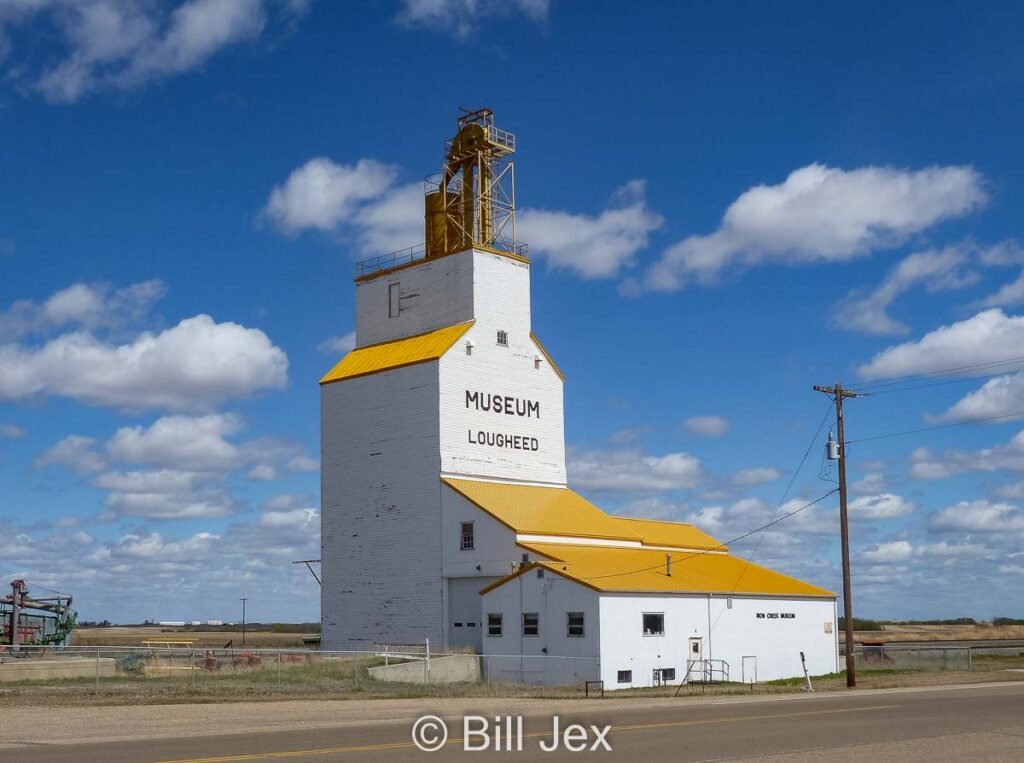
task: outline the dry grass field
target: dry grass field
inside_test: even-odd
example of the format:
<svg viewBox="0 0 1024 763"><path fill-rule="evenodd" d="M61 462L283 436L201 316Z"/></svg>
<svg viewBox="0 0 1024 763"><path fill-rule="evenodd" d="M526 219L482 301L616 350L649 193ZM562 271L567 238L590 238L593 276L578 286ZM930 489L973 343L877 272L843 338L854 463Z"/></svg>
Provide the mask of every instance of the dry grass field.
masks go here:
<svg viewBox="0 0 1024 763"><path fill-rule="evenodd" d="M192 641L197 648L223 648L230 641L234 648L242 648L242 634L240 629L219 630L193 630L187 627L163 626L112 626L108 627L79 627L72 632L71 646L146 646L144 642L175 641ZM293 632L276 632L269 630L255 630L247 629L244 647L249 648L301 649L306 647L302 639L309 633Z"/></svg>
<svg viewBox="0 0 1024 763"><path fill-rule="evenodd" d="M938 642L943 641L976 641L995 639L1024 639L1024 625L1009 625L995 626L990 624L968 625L920 625L896 623L884 624L882 631L857 631L855 635L857 643L870 642L918 641Z"/></svg>

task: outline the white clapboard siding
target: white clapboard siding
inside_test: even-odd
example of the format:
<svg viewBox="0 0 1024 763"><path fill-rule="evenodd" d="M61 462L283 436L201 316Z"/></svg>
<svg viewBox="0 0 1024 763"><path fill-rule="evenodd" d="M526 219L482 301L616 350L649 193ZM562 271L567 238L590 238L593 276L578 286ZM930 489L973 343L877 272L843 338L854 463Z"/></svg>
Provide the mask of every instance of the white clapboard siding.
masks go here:
<svg viewBox="0 0 1024 763"><path fill-rule="evenodd" d="M437 361L325 385L322 389L322 636L324 649L357 648L384 641L401 643L420 642L426 637L439 644L442 638L441 521L439 471Z"/></svg>

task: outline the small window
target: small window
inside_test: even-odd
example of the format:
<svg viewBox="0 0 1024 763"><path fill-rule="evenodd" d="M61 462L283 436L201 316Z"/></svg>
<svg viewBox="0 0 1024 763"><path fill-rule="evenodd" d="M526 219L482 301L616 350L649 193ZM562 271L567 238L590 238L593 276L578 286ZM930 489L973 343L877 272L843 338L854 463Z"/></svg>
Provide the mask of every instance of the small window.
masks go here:
<svg viewBox="0 0 1024 763"><path fill-rule="evenodd" d="M471 627L476 627L476 623L474 622L467 622L466 625L468 627L473 628Z"/></svg>
<svg viewBox="0 0 1024 763"><path fill-rule="evenodd" d="M507 347L508 345L508 335L506 331L500 330L497 333L497 342L498 346Z"/></svg>
<svg viewBox="0 0 1024 763"><path fill-rule="evenodd" d="M500 613L489 613L487 616L487 635L498 637L502 636L502 627L503 615Z"/></svg>
<svg viewBox="0 0 1024 763"><path fill-rule="evenodd" d="M661 668L660 671L660 676L662 681L675 681L675 668Z"/></svg>
<svg viewBox="0 0 1024 763"><path fill-rule="evenodd" d="M522 636L539 636L539 613L523 613L522 618Z"/></svg>
<svg viewBox="0 0 1024 763"><path fill-rule="evenodd" d="M389 285L388 292L389 318L395 318L399 316L400 310L400 284L396 282Z"/></svg>
<svg viewBox="0 0 1024 763"><path fill-rule="evenodd" d="M458 628L463 627L463 623L461 622L455 622L454 625L454 627Z"/></svg>
<svg viewBox="0 0 1024 763"><path fill-rule="evenodd" d="M567 637L584 637L585 633L584 628L584 612L567 612Z"/></svg>
<svg viewBox="0 0 1024 763"><path fill-rule="evenodd" d="M645 613L642 615L643 633L644 636L664 636L664 613Z"/></svg>
<svg viewBox="0 0 1024 763"><path fill-rule="evenodd" d="M620 684L626 684L632 682L632 670L619 670L617 673L617 682Z"/></svg>
<svg viewBox="0 0 1024 763"><path fill-rule="evenodd" d="M692 655L697 655L698 657L701 653L701 645L699 639L691 639L690 643Z"/></svg>
<svg viewBox="0 0 1024 763"><path fill-rule="evenodd" d="M536 573L537 571L536 577L539 579L543 579L545 576L543 567L538 567Z"/></svg>
<svg viewBox="0 0 1024 763"><path fill-rule="evenodd" d="M732 609L733 607L733 600L730 596L727 599L727 609Z"/></svg>
<svg viewBox="0 0 1024 763"><path fill-rule="evenodd" d="M465 523L461 523L461 537L460 546L461 550L474 550L474 522L467 522Z"/></svg>

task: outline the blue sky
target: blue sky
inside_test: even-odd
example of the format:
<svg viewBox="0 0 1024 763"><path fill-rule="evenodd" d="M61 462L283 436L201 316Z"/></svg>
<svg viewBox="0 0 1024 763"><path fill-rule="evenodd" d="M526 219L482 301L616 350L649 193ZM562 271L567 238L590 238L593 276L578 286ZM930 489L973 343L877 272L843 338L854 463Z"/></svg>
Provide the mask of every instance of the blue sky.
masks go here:
<svg viewBox="0 0 1024 763"><path fill-rule="evenodd" d="M342 355L353 324L352 264L360 258L420 243L420 180L437 169L459 105L492 107L499 125L516 133L519 228L533 255L534 328L567 374L566 421L571 484L608 510L692 521L727 541L817 498L834 486L819 477L827 400L810 385L872 381L1024 356L1024 275L1016 199L1024 190L1021 6L1009 3L860 4L469 2L458 0L346 3L258 0L13 0L0 6L0 531L0 575L75 593L83 619L231 619L243 594L254 620L318 619L316 583L290 560L319 555L318 378ZM848 402L848 438L855 439L979 417L994 421L860 443L849 448L856 611L880 617L1022 616L1024 451L1022 364L1004 363ZM735 547L738 553L839 590L834 497Z"/></svg>

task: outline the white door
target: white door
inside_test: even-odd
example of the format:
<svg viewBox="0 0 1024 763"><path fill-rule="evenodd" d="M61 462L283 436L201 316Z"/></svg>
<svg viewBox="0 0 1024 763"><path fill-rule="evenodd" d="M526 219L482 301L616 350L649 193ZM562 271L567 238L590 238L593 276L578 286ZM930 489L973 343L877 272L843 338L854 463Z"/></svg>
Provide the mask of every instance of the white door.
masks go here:
<svg viewBox="0 0 1024 763"><path fill-rule="evenodd" d="M756 656L742 656L741 673L741 681L744 683L757 683L757 671Z"/></svg>
<svg viewBox="0 0 1024 763"><path fill-rule="evenodd" d="M702 681L703 660L702 637L690 637L689 641L687 657L687 666L688 670L687 681Z"/></svg>

